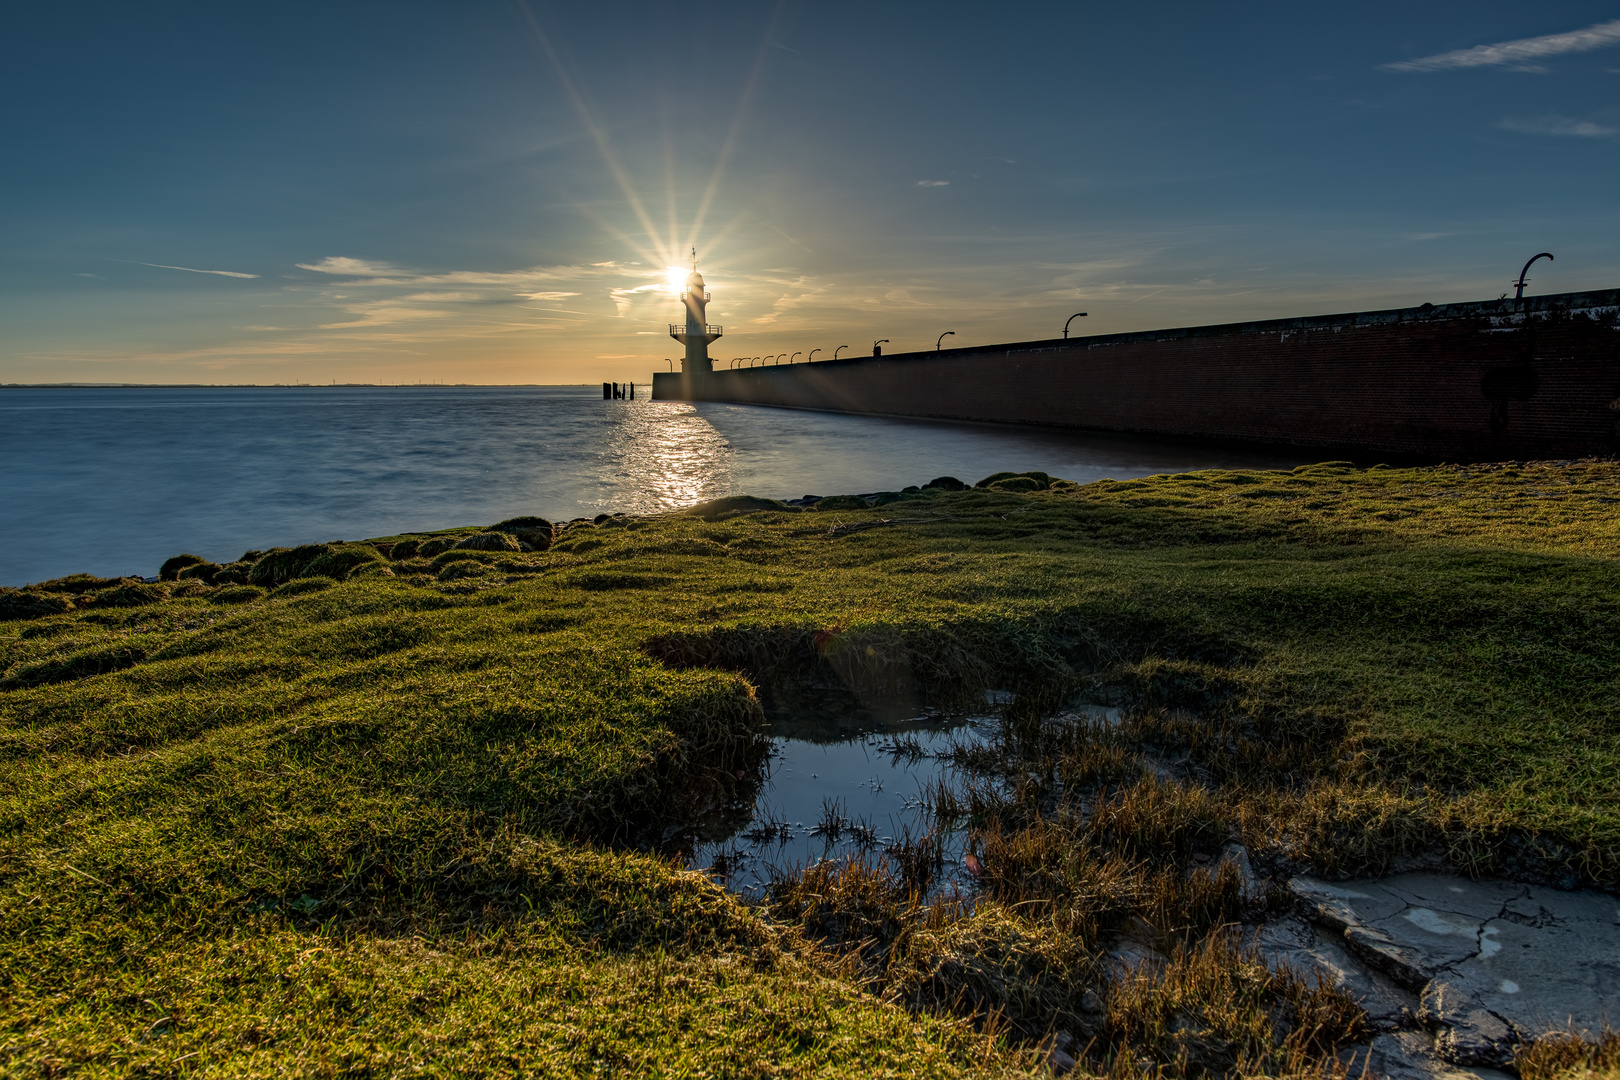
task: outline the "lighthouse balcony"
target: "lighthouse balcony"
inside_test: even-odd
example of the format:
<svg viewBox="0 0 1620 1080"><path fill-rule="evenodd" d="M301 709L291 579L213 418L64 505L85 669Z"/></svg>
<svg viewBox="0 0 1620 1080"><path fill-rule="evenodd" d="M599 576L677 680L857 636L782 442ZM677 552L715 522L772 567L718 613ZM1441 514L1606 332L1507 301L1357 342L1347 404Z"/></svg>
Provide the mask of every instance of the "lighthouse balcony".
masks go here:
<svg viewBox="0 0 1620 1080"><path fill-rule="evenodd" d="M689 333L687 324L669 324L669 335L679 338L683 337ZM703 333L712 339L717 338L723 335L723 326L710 324L703 327Z"/></svg>

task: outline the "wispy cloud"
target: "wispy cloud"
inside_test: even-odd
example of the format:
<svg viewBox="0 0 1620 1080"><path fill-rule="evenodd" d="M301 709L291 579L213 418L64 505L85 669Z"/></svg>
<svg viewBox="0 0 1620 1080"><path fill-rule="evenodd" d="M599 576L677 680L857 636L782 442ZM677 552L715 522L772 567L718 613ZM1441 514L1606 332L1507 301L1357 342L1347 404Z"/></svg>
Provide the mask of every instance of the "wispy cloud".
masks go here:
<svg viewBox="0 0 1620 1080"><path fill-rule="evenodd" d="M360 317L351 321L320 324L319 329L326 330L381 327L403 322L443 318L450 314L442 310L410 307L398 301L387 300L346 306L347 310Z"/></svg>
<svg viewBox="0 0 1620 1080"><path fill-rule="evenodd" d="M412 277L412 272L395 267L390 264L337 256L330 256L315 263L309 264L296 264L298 268L325 274L382 278Z"/></svg>
<svg viewBox="0 0 1620 1080"><path fill-rule="evenodd" d="M1604 138L1615 135L1619 129L1589 121L1553 115L1538 117L1509 117L1502 120L1498 126L1503 129L1525 134L1564 137Z"/></svg>
<svg viewBox="0 0 1620 1080"><path fill-rule="evenodd" d="M569 298L582 295L578 292L556 291L547 291L543 292L525 293L520 295L527 299L542 301L551 301Z"/></svg>
<svg viewBox="0 0 1620 1080"><path fill-rule="evenodd" d="M162 264L141 263L141 265L157 268L172 269L194 273L215 275L243 279L256 279L259 275L249 273L219 270L208 270Z"/></svg>
<svg viewBox="0 0 1620 1080"><path fill-rule="evenodd" d="M1528 71L1544 70L1536 62L1554 56L1593 50L1620 44L1620 20L1613 20L1576 31L1517 40L1453 51L1426 57L1380 65L1383 69L1407 72L1429 72L1488 66L1505 66Z"/></svg>
<svg viewBox="0 0 1620 1080"><path fill-rule="evenodd" d="M950 181L944 180L920 180L914 185L920 187L941 187L950 185Z"/></svg>

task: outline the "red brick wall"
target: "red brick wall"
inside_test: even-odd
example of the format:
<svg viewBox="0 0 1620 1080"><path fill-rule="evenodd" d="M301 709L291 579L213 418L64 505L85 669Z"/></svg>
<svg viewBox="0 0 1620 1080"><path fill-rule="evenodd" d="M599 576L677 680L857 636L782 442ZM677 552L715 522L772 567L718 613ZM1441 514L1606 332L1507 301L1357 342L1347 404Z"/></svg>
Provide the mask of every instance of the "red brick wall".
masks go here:
<svg viewBox="0 0 1620 1080"><path fill-rule="evenodd" d="M1619 414L1608 407L1620 397L1620 290L1535 298L1518 309L1509 301L1071 339L720 372L682 394L679 375L656 378L654 395L849 412L1047 425L1103 431L1243 441L1456 460L1581 456L1614 452Z"/></svg>

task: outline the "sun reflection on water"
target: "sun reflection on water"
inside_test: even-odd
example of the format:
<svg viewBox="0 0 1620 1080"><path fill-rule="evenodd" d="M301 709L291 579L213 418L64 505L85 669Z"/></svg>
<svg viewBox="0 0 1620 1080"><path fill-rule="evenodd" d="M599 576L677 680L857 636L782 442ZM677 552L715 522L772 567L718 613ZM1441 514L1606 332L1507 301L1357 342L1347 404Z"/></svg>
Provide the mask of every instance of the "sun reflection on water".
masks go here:
<svg viewBox="0 0 1620 1080"><path fill-rule="evenodd" d="M601 508L635 515L669 511L727 495L731 492L734 452L729 442L688 403L641 401L613 403L608 418L611 430L602 454L600 483L607 493L597 502Z"/></svg>

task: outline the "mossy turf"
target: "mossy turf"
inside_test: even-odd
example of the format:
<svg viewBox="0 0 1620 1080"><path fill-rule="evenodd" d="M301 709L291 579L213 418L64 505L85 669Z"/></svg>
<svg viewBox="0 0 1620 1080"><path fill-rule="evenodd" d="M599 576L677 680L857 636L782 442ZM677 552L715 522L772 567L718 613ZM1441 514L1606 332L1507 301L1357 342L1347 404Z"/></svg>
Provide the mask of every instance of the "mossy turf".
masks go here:
<svg viewBox="0 0 1620 1080"><path fill-rule="evenodd" d="M731 500L684 514L569 525L541 552L455 547L478 529L248 556L222 569L219 583L67 580L0 594L0 1067L28 1073L131 1074L638 1072L653 1075L960 1075L1017 1071L1030 1064L1038 1017L1016 1030L970 1001L1049 1000L1038 994L950 995L915 948L884 984L795 919L745 907L657 852L668 827L757 783L764 723L756 687L819 672L862 693L964 703L990 686L1016 691L1010 721L1029 727L1076 695L1128 705L1131 736L1205 785L1129 797L1198 817L1183 829L1087 825L1136 859L1149 834L1170 860L1231 834L1291 869L1376 870L1425 850L1461 869L1511 871L1614 889L1620 877L1620 734L1614 719L1620 639L1620 465L1580 463L1366 470L1333 463L1285 472L1208 472L1079 486L1052 480L898 494L874 509L853 498L807 514L764 500ZM1033 872L1087 838L1026 817L990 839L1009 851L985 882L988 896L1010 902L1058 895ZM1113 777L1124 751L1088 745L1063 766ZM1127 980L1108 1005L1167 997ZM966 932L938 926L914 937L950 950ZM1249 1053L1238 1072L1281 1067Z"/></svg>

